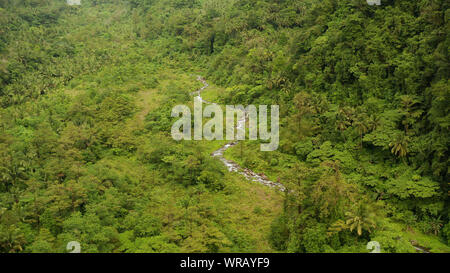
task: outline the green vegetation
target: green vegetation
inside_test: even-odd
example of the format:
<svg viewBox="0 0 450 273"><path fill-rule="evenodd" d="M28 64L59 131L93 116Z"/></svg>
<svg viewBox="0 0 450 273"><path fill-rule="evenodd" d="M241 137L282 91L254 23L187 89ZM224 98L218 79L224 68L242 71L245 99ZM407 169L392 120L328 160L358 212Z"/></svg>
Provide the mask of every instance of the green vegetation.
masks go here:
<svg viewBox="0 0 450 273"><path fill-rule="evenodd" d="M365 0L114 0L82 0L82 6L67 6L64 0L0 0L0 252L65 252L68 241L79 241L83 252L365 252L368 241L379 241L383 252L415 252L414 245L436 252L450 252L448 151L450 118L449 59L449 2L442 0L385 0L381 6L368 6ZM290 191L283 193L247 180L237 173L231 173L210 153L221 147L226 141L174 141L170 135L172 107L177 104L193 105L190 93L201 87L195 75L203 75L211 85L203 93L203 99L223 104L280 104L280 148L273 152L259 152L259 141L244 141L226 151L225 157L285 185Z"/></svg>

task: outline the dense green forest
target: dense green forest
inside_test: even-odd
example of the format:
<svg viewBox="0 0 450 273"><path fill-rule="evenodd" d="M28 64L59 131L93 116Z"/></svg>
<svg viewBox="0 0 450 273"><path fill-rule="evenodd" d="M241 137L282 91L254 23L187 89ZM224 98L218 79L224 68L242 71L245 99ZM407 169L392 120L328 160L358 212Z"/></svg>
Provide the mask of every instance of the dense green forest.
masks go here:
<svg viewBox="0 0 450 273"><path fill-rule="evenodd" d="M80 6L68 6L64 0L0 0L0 252L65 252L68 241L79 241L83 252L366 252L369 241L379 241L382 252L450 252L449 191L450 64L449 60L450 2L443 0L382 0L381 6L370 6L362 0L82 0ZM202 86L196 75L202 75L210 85L204 92L204 97L221 105L280 105L280 146L276 152L259 152L260 141L242 141L224 153L226 158L282 184L288 189L284 192L248 180L239 173L231 172L211 154L227 141L174 141L169 131L175 119L170 116L173 105L194 103L191 93Z"/></svg>

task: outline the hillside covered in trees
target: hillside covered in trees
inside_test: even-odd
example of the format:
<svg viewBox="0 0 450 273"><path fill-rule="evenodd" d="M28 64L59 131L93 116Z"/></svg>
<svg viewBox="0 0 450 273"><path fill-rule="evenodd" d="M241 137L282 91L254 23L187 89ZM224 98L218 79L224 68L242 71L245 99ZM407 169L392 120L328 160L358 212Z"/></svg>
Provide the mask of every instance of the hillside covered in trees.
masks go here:
<svg viewBox="0 0 450 273"><path fill-rule="evenodd" d="M444 0L382 0L381 6L371 6L362 0L82 0L80 6L68 6L64 0L0 0L0 252L65 252L68 241L79 241L83 252L366 252L369 241L379 241L382 252L450 252L449 193L449 133L450 121L449 2ZM202 92L205 99L223 105L280 105L280 147L274 152L260 152L260 141L243 141L224 152L224 157L286 186L284 192L248 180L239 173L230 172L212 153L228 141L174 141L170 133L172 124L171 109L178 104L193 105L192 92L202 87L197 75L203 76L210 85Z"/></svg>

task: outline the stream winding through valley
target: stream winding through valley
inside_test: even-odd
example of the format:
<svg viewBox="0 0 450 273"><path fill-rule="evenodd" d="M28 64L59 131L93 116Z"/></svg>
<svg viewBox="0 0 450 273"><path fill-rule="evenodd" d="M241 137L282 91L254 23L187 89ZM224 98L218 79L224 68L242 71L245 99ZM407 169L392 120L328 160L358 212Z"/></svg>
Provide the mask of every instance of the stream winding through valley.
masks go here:
<svg viewBox="0 0 450 273"><path fill-rule="evenodd" d="M264 174L260 173L259 174L247 168L242 167L234 161L229 160L224 157L224 152L228 149L238 144L240 140L236 140L226 144L217 150L212 153L211 156L219 159L227 168L229 172L236 172L244 176L247 180L259 183L269 187L276 188L281 191L285 191L287 189L280 183L271 181ZM198 99L203 103L208 104L217 104L204 100L201 96L201 92L209 86L209 85L202 76L198 76L197 80L201 82L204 85L198 90L191 93ZM243 118L238 120L236 126L237 129L241 128L245 128L247 114L245 114Z"/></svg>

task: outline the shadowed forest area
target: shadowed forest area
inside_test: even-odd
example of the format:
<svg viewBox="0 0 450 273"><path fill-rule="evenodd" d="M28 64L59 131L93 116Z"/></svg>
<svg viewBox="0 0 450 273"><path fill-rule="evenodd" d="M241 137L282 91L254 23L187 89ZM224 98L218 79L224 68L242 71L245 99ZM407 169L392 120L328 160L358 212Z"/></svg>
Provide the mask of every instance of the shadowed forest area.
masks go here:
<svg viewBox="0 0 450 273"><path fill-rule="evenodd" d="M378 241L383 253L416 252L450 252L449 193L449 133L450 121L449 2L444 0L382 0L381 6L371 6L364 0L81 0L81 5L70 6L63 0L0 0L0 252L67 252L66 246L69 241L81 242L81 252L327 252L367 252L367 242ZM193 105L192 92L202 87L197 75L203 76L210 85L202 91L202 98L222 105L280 105L280 146L275 152L260 152L261 141L241 141L223 153L224 158L284 185L285 192L248 180L238 172L230 172L212 153L224 145L227 140L175 141L171 135L173 105Z"/></svg>

